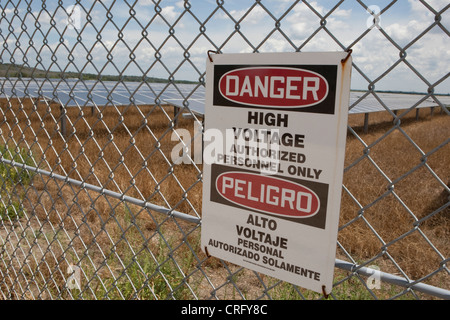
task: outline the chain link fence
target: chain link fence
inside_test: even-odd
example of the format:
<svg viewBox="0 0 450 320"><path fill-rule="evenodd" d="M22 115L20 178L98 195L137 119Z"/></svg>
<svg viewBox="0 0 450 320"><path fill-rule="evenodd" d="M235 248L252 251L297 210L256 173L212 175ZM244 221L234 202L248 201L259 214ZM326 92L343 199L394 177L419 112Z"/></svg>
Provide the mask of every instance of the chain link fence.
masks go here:
<svg viewBox="0 0 450 320"><path fill-rule="evenodd" d="M0 299L448 299L450 295L449 257L450 239L450 153L448 96L449 80L448 64L450 12L447 1L383 1L374 5L366 1L154 1L0 1ZM369 114L349 114L349 121L342 201L333 292L327 297L206 255L200 250L202 165L193 152L201 146L202 115L193 108L204 87L207 52L342 51L353 49L353 88L359 90L349 109L354 110L370 99L385 111ZM386 101L385 90L415 91L412 102L399 111ZM405 5L422 20L395 20ZM432 112L418 106L432 100ZM168 103L169 98L181 101L179 105Z"/></svg>

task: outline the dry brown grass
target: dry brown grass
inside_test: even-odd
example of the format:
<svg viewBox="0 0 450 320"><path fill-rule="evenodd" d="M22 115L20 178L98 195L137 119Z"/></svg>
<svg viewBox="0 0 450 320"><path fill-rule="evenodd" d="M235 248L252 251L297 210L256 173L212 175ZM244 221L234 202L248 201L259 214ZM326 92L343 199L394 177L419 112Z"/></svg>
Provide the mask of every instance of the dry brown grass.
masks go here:
<svg viewBox="0 0 450 320"><path fill-rule="evenodd" d="M388 245L387 250L407 275L414 279L418 279L437 269L442 260L427 242L424 235L436 246L444 257L448 257L450 253L450 207L423 221L414 232L414 219L422 219L448 202L449 194L433 175L432 170L446 185L450 180L450 145L445 143L450 136L450 120L447 115L435 114L431 117L428 109L420 111L420 121L415 121L415 112L411 112L402 118L401 130L395 129L386 136L387 131L393 128L392 118L386 113L375 114L371 115L371 126L368 134L363 134L363 115L349 117L349 123L370 148L367 152L373 162L366 157L344 174L344 183L363 208L356 204L346 192L342 196L343 202L341 212L341 226L355 218L357 220L339 233L339 240L351 253L364 260L374 256L379 253L383 244L378 236ZM346 167L353 163L365 154L366 147L352 135L348 135L346 152ZM426 154L443 144L445 145L425 159L431 171L425 166L419 148ZM450 282L448 276L436 280L435 284L449 288ZM364 219L375 229L377 235L370 230ZM387 179L395 183L391 193L390 184ZM385 259L386 264L382 270L392 263ZM396 238L405 237L396 242ZM395 267L393 273L398 273Z"/></svg>
<svg viewBox="0 0 450 320"><path fill-rule="evenodd" d="M419 148L425 153L432 151L450 137L450 117L436 113L431 117L428 110L421 110L421 121L416 121L413 111L402 118L401 130L396 129L386 136L386 132L392 129L392 119L387 113L371 114L369 134L363 133L363 115L351 115L348 122L361 138L348 134L346 150L346 166L355 163L344 175L344 184L359 204L347 193L343 192L340 225L345 227L340 231L338 240L352 257L360 262L380 254L383 244L387 244L387 252L410 278L418 279L437 269L442 260L427 242L426 238L447 258L450 253L450 213L449 208L424 221L413 231L415 219L421 219L448 202L448 195L443 187L423 164ZM198 179L202 166L184 165L170 166L170 154L177 141L171 141L171 128L172 108L156 106L107 107L94 114L88 109L68 108L68 132L75 134L64 140L58 132L59 106L27 99L20 102L1 101L3 113L0 117L2 141L31 148L40 168L77 179L134 197L190 214L201 213L201 184ZM159 235L165 232L173 237L173 244L184 248L184 234L188 235L188 243L198 243L198 230L193 231L193 226L182 221L167 224L165 215L149 215L146 210L131 205L127 206L117 200L46 178L36 177L26 196L27 209L36 219L29 224L38 225L44 221L64 227L68 233L78 235L70 245L77 250L87 251L100 262L104 257L102 247L129 250L130 244L120 239L124 231L127 238L145 242L156 256L161 249ZM445 183L450 182L450 145L446 144L428 157L426 163ZM427 283L450 289L450 280L440 273L438 277L428 278ZM378 262L383 271L395 274L399 272L385 254ZM220 262L211 258L203 265L219 274ZM193 120L180 118L179 127L193 131ZM112 270L101 268L94 273L107 276ZM175 251L185 258L190 249ZM139 229L139 233L127 228L130 222ZM390 191L388 179L396 183ZM60 252L56 261L68 254ZM338 250L338 257L345 258L344 253ZM205 258L199 249L198 257ZM48 268L59 268L56 263ZM118 256L113 255L105 258L114 259ZM367 150L361 140L371 148Z"/></svg>

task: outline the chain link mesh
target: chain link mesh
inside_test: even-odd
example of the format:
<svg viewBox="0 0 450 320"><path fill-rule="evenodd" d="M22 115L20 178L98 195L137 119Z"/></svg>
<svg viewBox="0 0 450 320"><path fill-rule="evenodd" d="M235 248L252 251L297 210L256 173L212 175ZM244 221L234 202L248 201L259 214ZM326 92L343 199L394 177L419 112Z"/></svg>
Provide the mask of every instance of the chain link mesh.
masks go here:
<svg viewBox="0 0 450 320"><path fill-rule="evenodd" d="M155 1L105 1L1 1L0 6L0 72L0 299L322 299L321 295L205 255L200 248L202 167L191 152L182 152L197 142L203 119L192 107L192 102L205 86L205 56L208 50L219 52L255 52L333 50L353 50L353 77L365 85L350 110L372 97L385 111L374 114L369 131L361 115L350 115L334 288L330 299L418 299L449 298L450 282L448 265L450 233L449 110L444 96L438 95L438 91L448 85L448 64L442 71L436 51L448 51L449 5L434 1L409 1L410 5L422 9L427 20L419 25L414 20L407 26L414 34L408 38L400 36L405 27L394 23L384 29L384 19L399 6L398 1L387 1L378 12L366 1L353 1L352 11L363 19L349 23L353 30L349 37L340 25L340 18L349 13L348 1L339 1L328 7L313 1L272 2L246 1L243 9L231 1L201 2L197 1L169 2ZM397 112L388 104L380 90L393 76L402 90L402 82L411 79L423 90L408 107ZM438 108L430 114L418 105L431 98ZM417 48L422 42L435 44L424 57ZM178 97L184 109L166 103L166 96ZM174 160L172 151L180 145L181 159ZM386 49L379 51L372 43L384 43Z"/></svg>

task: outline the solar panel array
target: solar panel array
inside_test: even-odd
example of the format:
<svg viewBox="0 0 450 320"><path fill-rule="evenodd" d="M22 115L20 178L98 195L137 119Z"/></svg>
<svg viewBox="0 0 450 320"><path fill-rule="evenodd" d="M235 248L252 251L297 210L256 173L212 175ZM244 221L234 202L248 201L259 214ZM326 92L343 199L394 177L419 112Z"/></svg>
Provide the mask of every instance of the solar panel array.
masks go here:
<svg viewBox="0 0 450 320"><path fill-rule="evenodd" d="M387 110L385 106L392 111L403 110L413 108L438 107L439 104L446 105L450 105L450 96L438 96L439 103L431 97L425 97L427 95L399 93L376 93L376 95L363 92L352 91L350 95L350 107L349 114L356 114L378 112Z"/></svg>
<svg viewBox="0 0 450 320"><path fill-rule="evenodd" d="M178 102L182 106L185 99L193 100L198 99L204 100L204 91L203 87L192 84L149 83L139 82L127 82L107 81L68 79L64 80L42 79L28 79L0 78L1 83L0 92L0 97L14 97L21 98L25 97L36 98L42 98L59 103L63 106L70 107L112 106L127 105L131 104L142 105L150 105L167 100L173 100Z"/></svg>
<svg viewBox="0 0 450 320"><path fill-rule="evenodd" d="M439 96L439 102L437 102L432 98L425 95L415 94L393 93L377 93L375 95L365 92L353 91L350 93L349 112L351 114L358 114L378 112L390 110L392 111L403 110L413 108L438 107L439 103L446 106L450 105L450 96ZM200 114L204 114L205 102L204 104L204 98L188 99L189 104L188 105L192 112ZM179 107L183 107L184 99L165 99L166 102L175 105Z"/></svg>
<svg viewBox="0 0 450 320"><path fill-rule="evenodd" d="M203 115L205 110L205 91L203 86L192 84L149 83L139 82L126 82L70 79L63 80L41 79L27 79L1 78L0 97L34 97L44 98L58 103L65 107L73 107L125 105L133 104L140 105L151 105L157 103L165 103L180 108L188 108L193 114ZM438 96L438 102L428 95L378 92L372 95L368 92L352 91L350 96L349 113L354 114L368 113L384 111L388 109L393 111L413 108L436 107L440 105L450 105L450 96Z"/></svg>

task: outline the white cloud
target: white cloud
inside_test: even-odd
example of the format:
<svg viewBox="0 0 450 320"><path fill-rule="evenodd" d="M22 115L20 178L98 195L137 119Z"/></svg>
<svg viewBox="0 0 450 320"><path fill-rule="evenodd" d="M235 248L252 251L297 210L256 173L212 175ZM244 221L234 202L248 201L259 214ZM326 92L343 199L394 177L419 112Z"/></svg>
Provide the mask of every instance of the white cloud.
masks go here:
<svg viewBox="0 0 450 320"><path fill-rule="evenodd" d="M295 41L304 40L316 31L320 27L321 19L317 14L312 11L309 7L303 3L293 8L293 13L289 15L285 20L287 23L287 29L290 35ZM347 36L351 32L351 27L349 23L349 19L352 13L352 9L342 9L338 8L332 12L332 14L326 18L326 26L332 33L336 33ZM327 9L316 2L311 2L310 4L321 16L325 16L328 12L328 9ZM319 37L320 40L316 38L312 43L316 42L322 46L324 42L328 42L329 37ZM334 43L330 45L334 48Z"/></svg>
<svg viewBox="0 0 450 320"><path fill-rule="evenodd" d="M207 21L205 37L200 36L197 40L200 24L188 13L176 24L174 38L168 32L170 26L157 16L154 1L145 0L135 3L136 18L144 27L151 21L146 39L142 39L142 28L132 18L128 23L129 7L121 2L115 2L111 10L116 27L105 19L106 11L102 6L94 5L91 11L92 23L101 32L99 36L89 23L81 35L82 43L77 42L75 31L66 30L64 44L70 50L74 48L75 64L81 67L86 64L86 56L90 50L95 65L100 67L107 63L107 52L113 48L113 60L118 69L129 64L130 50L134 50L135 60L144 70L155 62L155 50L164 44L160 51L162 62L169 69L176 69L184 60L184 49L179 46L189 47L190 60L201 71L204 65L207 50L215 48L211 41L225 52L249 52L253 50L246 39L261 52L277 52L294 51L290 41L296 46L302 45L320 26L320 18L303 2L299 2L288 14L284 11L293 3L282 0L275 3L263 3L276 18L283 16L280 30L275 30L275 20L258 4L248 13L248 8L256 2L239 0L227 2L224 7L237 22L245 15L239 30L245 38L236 32L235 26L229 16L220 9ZM435 14L418 0L408 0L397 3L382 16L381 24L385 31L400 47L404 47L435 22ZM430 82L437 81L447 72L450 61L450 48L447 34L436 26L408 48L406 59ZM378 29L374 28L352 47L354 63L373 81L399 60L399 49L389 42ZM348 46L366 30L366 21L370 16L359 3L345 2L326 19L326 27L344 46ZM53 45L39 53L43 58L50 57L50 51L57 48L58 64L64 67L68 49L60 45L59 34L51 28L51 15L44 10L32 13L39 18L41 32L34 33L33 42L38 50L44 34L48 34L47 42ZM343 49L322 29L303 47L301 51L332 51ZM393 89L397 86L408 86L412 78L418 79L402 62L382 82ZM184 11L185 2L178 0L160 2L161 14L169 24L174 24ZM200 19L206 19L216 7L216 1L204 6L193 4L190 11ZM332 2L308 1L310 5L322 16L327 14L332 7ZM64 12L60 7L53 17L59 32L64 26ZM448 0L426 0L437 11L448 5ZM33 34L36 22L31 14L26 16L27 33ZM16 60L21 59L19 49L14 50L14 34L7 38L10 52L14 51ZM441 15L441 25L450 26L450 10ZM21 32L20 20L13 21L16 37ZM129 48L117 38L120 29ZM32 61L36 51L28 50L28 60ZM20 42L27 45L26 34L22 34ZM7 9L9 18L14 16L12 9ZM95 45L98 35L103 43ZM358 87L367 87L367 83L360 83ZM2 27L4 36L8 31ZM6 51L3 60L8 60ZM288 36L288 41L282 33Z"/></svg>
<svg viewBox="0 0 450 320"><path fill-rule="evenodd" d="M163 7L161 11L161 15L167 20L170 22L172 22L177 18L179 14L176 10L175 6L165 6L167 7Z"/></svg>
<svg viewBox="0 0 450 320"><path fill-rule="evenodd" d="M267 14L264 9L259 6L255 6L250 12L248 12L249 8L247 8L240 10L229 10L229 14L234 18L234 20L238 21L244 17L244 15L246 15L242 22L243 23L253 24L257 24L261 23L262 20L267 17ZM218 17L221 19L230 19L230 18L226 13L222 12Z"/></svg>

